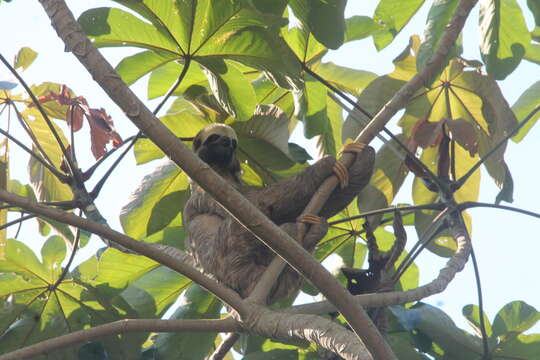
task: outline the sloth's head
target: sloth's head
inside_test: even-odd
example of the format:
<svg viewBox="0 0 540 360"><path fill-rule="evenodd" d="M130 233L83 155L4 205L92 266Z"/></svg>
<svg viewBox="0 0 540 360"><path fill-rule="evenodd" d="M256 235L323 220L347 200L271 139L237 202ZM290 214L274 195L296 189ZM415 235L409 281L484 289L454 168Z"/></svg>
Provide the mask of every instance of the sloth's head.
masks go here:
<svg viewBox="0 0 540 360"><path fill-rule="evenodd" d="M215 123L203 128L196 136L193 141L193 150L198 156L215 170L222 175L232 175L233 179L238 180L240 172L240 166L235 154L238 141L235 131L228 125Z"/></svg>

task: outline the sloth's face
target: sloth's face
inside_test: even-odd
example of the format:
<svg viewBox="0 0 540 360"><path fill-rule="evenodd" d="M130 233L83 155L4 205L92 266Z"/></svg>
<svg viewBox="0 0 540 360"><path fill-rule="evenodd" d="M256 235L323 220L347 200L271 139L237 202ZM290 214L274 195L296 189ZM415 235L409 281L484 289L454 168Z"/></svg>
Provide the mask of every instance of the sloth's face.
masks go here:
<svg viewBox="0 0 540 360"><path fill-rule="evenodd" d="M207 137L200 148L197 152L201 159L209 164L224 165L229 165L234 158L234 153L236 149L237 145L236 139L232 139L228 136L216 134L213 134Z"/></svg>

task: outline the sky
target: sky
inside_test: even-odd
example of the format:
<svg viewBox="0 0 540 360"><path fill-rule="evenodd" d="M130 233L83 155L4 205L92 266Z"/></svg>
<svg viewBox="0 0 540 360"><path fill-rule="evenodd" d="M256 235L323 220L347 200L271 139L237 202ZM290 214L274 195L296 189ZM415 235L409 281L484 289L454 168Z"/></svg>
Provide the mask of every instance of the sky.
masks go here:
<svg viewBox="0 0 540 360"><path fill-rule="evenodd" d="M475 209L470 211L473 217L473 245L480 268L485 309L491 321L499 309L510 301L523 300L540 310L540 291L538 275L538 266L540 250L539 220L521 215L493 209ZM67 84L76 94L85 96L93 107L104 107L112 117L118 131L124 139L136 133L136 128L99 87L73 55L64 52L64 45L50 26L50 21L37 1L16 0L11 3L0 5L0 22L4 30L0 45L0 54L11 60L21 47L28 46L38 52L39 56L31 67L22 74L28 83L33 84L49 81ZM325 57L324 61L332 61L340 65L371 71L381 75L393 71L392 59L402 51L411 34L423 34L424 23L431 2L427 3L419 11L411 23L405 27L394 42L380 53L376 51L371 38L349 43ZM505 156L512 173L515 185L513 206L539 212L540 192L537 187L540 170L537 159L540 145L540 130L538 124L520 144L510 142ZM121 209L144 175L149 174L159 161L136 167L131 152L104 188L96 204L114 229L121 230L118 218ZM442 294L432 296L425 301L436 305L449 314L460 327L468 327L461 313L462 306L478 303L471 261ZM524 61L508 78L498 83L509 103L513 104L523 91L540 79L540 66ZM478 7L476 7L467 21L464 40L464 58L479 59L478 40ZM432 281L446 261L426 251L416 260L421 272L420 279L421 284ZM347 6L347 15L372 15L377 1L353 1ZM493 202L498 191L490 177L483 170L480 201ZM82 1L66 1L76 16L90 7L111 6L112 2L104 0ZM136 52L128 49L103 49L105 56L115 66L121 58ZM33 236L36 227L29 223L20 238L28 241L36 251L40 248L40 241ZM156 101L146 101L146 78L131 87L152 109ZM94 242L78 253L78 260L82 261L102 245L98 239L92 238ZM26 179L26 161L11 168L12 178ZM410 177L398 196L397 202L411 202ZM519 4L526 14L530 30L533 25L525 1L519 0ZM79 148L89 148L85 134L78 136ZM87 155L80 158L80 164L93 164L89 150ZM302 143L314 158L317 154L312 143ZM12 79L5 69L0 69L0 80ZM417 240L410 236L408 248ZM540 325L533 330L540 333Z"/></svg>

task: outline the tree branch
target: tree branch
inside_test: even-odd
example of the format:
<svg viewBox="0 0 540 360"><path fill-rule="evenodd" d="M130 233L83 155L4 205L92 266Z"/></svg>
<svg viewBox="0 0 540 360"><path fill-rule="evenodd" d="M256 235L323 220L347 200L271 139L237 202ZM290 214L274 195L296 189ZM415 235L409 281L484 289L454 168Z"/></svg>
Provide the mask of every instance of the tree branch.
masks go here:
<svg viewBox="0 0 540 360"><path fill-rule="evenodd" d="M260 307L259 311L252 311L252 317L244 320L244 326L248 329L262 336L280 339L289 339L292 337L302 340L306 340L332 352L347 360L366 360L381 359L374 356L372 356L362 341L351 332L342 326L332 321L315 315L297 314L292 314L289 312L282 312L272 311L266 308Z"/></svg>
<svg viewBox="0 0 540 360"><path fill-rule="evenodd" d="M325 296L336 305L355 331L363 338L377 359L393 359L388 347L371 322L366 321L365 312L355 304L353 297L345 290L329 272L316 261L293 239L271 221L255 206L246 199L213 171L207 164L203 162L156 118L122 81L113 68L96 49L84 34L63 0L40 0L60 38L64 41L66 48L74 54L109 96L126 114L134 124L195 181L241 222L245 226L274 251L281 256L320 289ZM167 257L169 263L174 259ZM381 347L381 342L386 345Z"/></svg>
<svg viewBox="0 0 540 360"><path fill-rule="evenodd" d="M139 332L179 332L183 331L198 332L215 332L242 331L236 320L229 318L216 320L210 319L182 320L142 319L125 319L68 334L40 342L24 348L0 356L0 360L18 360L30 358L56 350L79 344L87 343L108 336L120 334Z"/></svg>

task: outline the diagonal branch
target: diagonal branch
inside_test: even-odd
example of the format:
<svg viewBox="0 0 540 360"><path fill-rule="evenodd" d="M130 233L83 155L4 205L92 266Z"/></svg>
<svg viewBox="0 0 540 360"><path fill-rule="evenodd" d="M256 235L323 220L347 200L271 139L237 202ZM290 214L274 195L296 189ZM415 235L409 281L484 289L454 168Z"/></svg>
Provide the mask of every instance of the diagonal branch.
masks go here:
<svg viewBox="0 0 540 360"><path fill-rule="evenodd" d="M366 316L357 316L366 313L354 301L354 299L327 270L316 261L293 239L264 215L260 210L246 199L228 183L217 175L207 164L203 162L156 118L121 80L118 74L87 38L63 0L39 0L51 20L52 25L65 44L67 49L72 52L87 69L94 79L127 115L134 124L195 181L202 187L245 226L274 251L281 256L321 290L324 295L338 307L353 329L365 342L377 359L395 359L386 343ZM172 257L163 258L171 265ZM240 306L243 302L237 299L239 303L234 305ZM233 301L230 295L227 301ZM220 288L222 295L225 290Z"/></svg>

